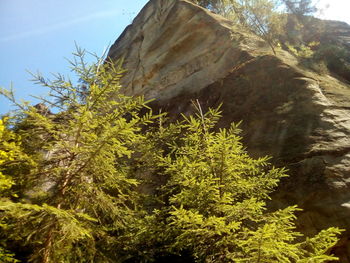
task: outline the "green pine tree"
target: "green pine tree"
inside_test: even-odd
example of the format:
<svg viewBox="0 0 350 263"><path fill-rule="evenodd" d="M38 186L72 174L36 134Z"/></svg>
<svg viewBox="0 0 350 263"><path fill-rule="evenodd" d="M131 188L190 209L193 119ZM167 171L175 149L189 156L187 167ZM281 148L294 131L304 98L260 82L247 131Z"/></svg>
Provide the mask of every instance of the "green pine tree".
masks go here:
<svg viewBox="0 0 350 263"><path fill-rule="evenodd" d="M267 211L266 206L269 196L282 177L286 176L284 169L271 167L267 157L256 159L251 158L244 149L239 136L239 129L234 124L228 129L215 130L215 125L220 117L219 110L210 110L205 115L197 104L197 116L184 117L185 120L161 129L153 135L157 142L164 140L160 145L156 159L158 164L158 178L167 182L160 186L156 198L158 205L140 224L140 230L134 234L135 247L140 250L131 253L141 252L137 260L140 262L171 255L186 258L191 262L326 262L337 258L326 253L338 240L339 229L333 228L326 230L311 238L307 238L295 230L295 213L298 209L294 206L273 212Z"/></svg>
<svg viewBox="0 0 350 263"><path fill-rule="evenodd" d="M18 137L6 127L7 125L7 120L5 117L2 121L0 118L0 204L12 196L12 192L8 190L14 185L14 183L11 177L3 173L6 167L13 165L13 162L15 162L22 158L22 153L20 147L20 142ZM6 263L15 262L19 262L14 258L14 254L4 247L6 245L3 239L0 243L0 261ZM5 229L9 226L0 220L0 227Z"/></svg>
<svg viewBox="0 0 350 263"><path fill-rule="evenodd" d="M276 211L267 211L266 206L269 196L282 177L286 176L284 169L271 167L267 158L254 159L249 156L242 145L238 127L232 123L231 128L217 130L215 126L220 117L219 110L210 110L204 114L198 102L196 116L183 116L184 120L169 124L162 115L153 116L142 98L133 98L122 94L120 79L123 72L119 66L98 57L96 63L89 65L84 62L85 50L78 49L72 62L72 68L81 80L77 85L60 75L53 81L46 80L40 74L35 76L35 80L42 85L49 88L50 96L42 99L42 104L33 107L28 103L18 104L19 109L14 116L0 123L0 226L1 230L0 259L5 262L16 262L15 258L28 262L159 262L177 257L193 262L324 262L337 259L327 253L335 243L340 230L335 228L326 229L313 237L305 237L296 231L294 221L297 207L289 207ZM17 104L12 92L1 89L1 93ZM58 113L52 114L45 104ZM154 118L158 118L159 125L155 125Z"/></svg>
<svg viewBox="0 0 350 263"><path fill-rule="evenodd" d="M0 206L2 222L6 223L6 236L9 242L14 242L30 251L28 262L117 262L119 253L118 247L123 247L119 240L137 213L137 194L135 190L139 183L132 176L129 163L135 147L143 138L141 130L153 118L149 112L140 116L139 111L145 108L145 103L142 98L132 98L121 94L119 80L123 71L118 67L101 59L89 66L84 61L85 51L78 48L72 66L73 71L77 74L81 84L76 85L59 74L54 81L45 80L40 74L35 76L35 81L49 89L51 97L41 100L59 113L51 114L43 105L35 107L18 104L19 112L12 120L17 132L21 137L26 150L34 155L36 164L31 170L16 175L16 180L22 188L16 201L2 200ZM1 90L3 94L16 103L12 91Z"/></svg>

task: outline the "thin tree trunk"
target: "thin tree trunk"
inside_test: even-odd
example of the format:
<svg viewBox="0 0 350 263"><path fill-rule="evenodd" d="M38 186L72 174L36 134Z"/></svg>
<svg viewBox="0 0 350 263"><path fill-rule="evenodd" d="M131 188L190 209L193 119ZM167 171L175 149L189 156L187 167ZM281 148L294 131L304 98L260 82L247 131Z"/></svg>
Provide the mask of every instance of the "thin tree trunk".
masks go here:
<svg viewBox="0 0 350 263"><path fill-rule="evenodd" d="M43 256L42 263L49 263L50 261L50 257L51 253L50 253L52 245L52 241L53 231L54 226L52 226L49 232L45 242L44 248L44 252Z"/></svg>

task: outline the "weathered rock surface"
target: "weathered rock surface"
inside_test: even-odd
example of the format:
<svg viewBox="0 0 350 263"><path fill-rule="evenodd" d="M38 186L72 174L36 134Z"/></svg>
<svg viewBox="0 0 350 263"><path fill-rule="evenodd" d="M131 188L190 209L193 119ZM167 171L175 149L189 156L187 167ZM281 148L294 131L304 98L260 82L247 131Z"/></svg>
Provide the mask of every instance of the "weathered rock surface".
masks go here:
<svg viewBox="0 0 350 263"><path fill-rule="evenodd" d="M255 156L272 155L274 164L288 166L290 177L282 182L276 194L277 200L273 205L278 208L290 204L297 204L305 210L300 215L299 225L301 230L310 234L330 226L338 226L350 230L350 86L328 75L319 75L299 67L293 56L282 50L275 56L261 39L232 27L231 23L223 18L183 0L151 0L110 49L109 56L114 60L124 57L124 67L128 70L123 80L126 94L141 95L156 99L155 107L163 107L175 119L179 113L188 113L192 111L191 100L198 99L204 107L215 107L222 102L223 118L220 125L225 126L232 121L237 122L242 120L243 135L248 151ZM350 233L346 233L336 253L343 258L341 262L350 262ZM343 25L345 31L350 32L350 26ZM350 35L341 37L345 42Z"/></svg>

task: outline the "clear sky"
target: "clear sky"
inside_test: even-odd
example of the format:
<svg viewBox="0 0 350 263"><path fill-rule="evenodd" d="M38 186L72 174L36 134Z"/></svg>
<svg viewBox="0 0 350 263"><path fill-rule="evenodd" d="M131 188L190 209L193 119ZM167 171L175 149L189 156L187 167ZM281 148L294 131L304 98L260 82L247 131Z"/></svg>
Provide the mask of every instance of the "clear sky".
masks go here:
<svg viewBox="0 0 350 263"><path fill-rule="evenodd" d="M26 70L33 72L40 71L46 76L58 72L66 75L70 73L67 62L64 58L70 58L75 46L74 42L89 51L102 54L103 50L114 42L123 30L132 20L148 0L0 0L0 86L9 87L12 81L18 98L33 100L29 95L45 94L45 90L40 88L29 81L30 77ZM350 0L320 0L320 6L325 7L329 1L330 7L322 14L323 18L347 21L350 25ZM0 115L10 110L10 103L0 96Z"/></svg>
<svg viewBox="0 0 350 263"><path fill-rule="evenodd" d="M75 49L75 43L89 51L101 54L105 48L112 44L145 4L148 0L0 0L0 86L7 88L12 82L18 98L33 100L29 95L46 94L47 91L29 81L31 77L25 70L33 72L40 71L47 77L52 73L70 74L66 58L72 58L71 54ZM10 110L10 103L0 95L0 115Z"/></svg>
<svg viewBox="0 0 350 263"><path fill-rule="evenodd" d="M322 18L333 20L337 20L346 22L350 25L350 0L314 0L319 3L318 4L318 8L324 11L322 13L318 15Z"/></svg>

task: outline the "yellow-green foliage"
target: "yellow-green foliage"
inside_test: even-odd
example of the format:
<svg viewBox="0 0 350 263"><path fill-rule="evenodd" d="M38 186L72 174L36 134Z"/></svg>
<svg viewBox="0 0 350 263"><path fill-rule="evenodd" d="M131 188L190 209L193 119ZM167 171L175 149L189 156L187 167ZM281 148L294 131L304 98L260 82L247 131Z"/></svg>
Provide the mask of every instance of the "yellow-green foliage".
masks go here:
<svg viewBox="0 0 350 263"><path fill-rule="evenodd" d="M133 98L121 94L119 81L123 70L113 64L98 58L96 64L88 65L84 62L85 51L78 48L72 66L81 81L76 85L59 74L55 81L48 81L40 75L35 76L37 81L50 89L51 98L42 100L58 113L54 114L28 104L18 104L19 112L10 120L0 123L1 145L1 168L7 173L1 177L2 190L9 192L0 199L0 218L1 236L0 259L4 262L14 262L12 253L6 251L13 250L17 258L23 257L26 262L162 262L177 255L190 262L320 262L336 259L326 253L336 242L340 230L333 228L323 231L314 237L306 238L295 230L294 225L296 206L276 211L267 211L266 202L281 178L286 176L285 170L272 167L268 162L268 158L252 159L243 148L237 126L233 124L229 129L216 130L215 126L220 117L220 111L211 109L205 114L197 103L197 116L183 116L183 120L172 124L164 120L163 116L153 116L142 98ZM12 91L1 90L3 94L16 103ZM8 169L14 163L19 164L13 169Z"/></svg>
<svg viewBox="0 0 350 263"><path fill-rule="evenodd" d="M294 229L295 212L300 209L290 207L273 212L266 211L266 203L272 190L277 186L280 178L286 176L285 170L272 167L268 162L268 158L252 159L246 152L238 135L239 129L233 124L229 129L213 130L220 115L217 110L211 110L204 115L198 106L198 116L184 117L184 121L172 125L167 129L155 134L156 138L167 138L168 149L157 157L161 177L169 178L166 183L160 187L159 208L150 213L136 237L140 239L136 246L147 244L152 246L142 252L141 257L152 257L169 253L174 255L189 254L192 262L325 262L336 258L325 253L337 242L338 229L332 228L324 231L312 238L306 238Z"/></svg>
<svg viewBox="0 0 350 263"><path fill-rule="evenodd" d="M6 189L10 188L13 183L11 179L12 178L7 177L3 173L1 167L2 169L7 162L14 161L18 151L18 146L15 141L16 137L14 134L5 127L6 119L2 120L0 118L0 192L1 192Z"/></svg>
<svg viewBox="0 0 350 263"><path fill-rule="evenodd" d="M135 216L137 180L130 175L132 168L129 163L135 147L143 137L140 129L154 118L148 113L139 116L140 109L145 109L143 98L132 98L121 94L119 82L122 70L118 67L98 59L96 64L88 65L83 62L85 51L78 49L72 65L82 84L74 85L59 75L51 82L39 75L35 76L37 82L50 89L52 101L42 100L60 112L55 115L39 111L37 107L32 107L27 104L17 104L20 111L14 124L18 133L23 136L24 146L29 150L35 149L43 158L35 158L36 164L34 169L19 171L16 176L21 177L28 189L22 189L19 199L14 202L7 200L0 204L1 218L6 226L3 230L9 242L30 250L29 262L115 262L117 251L114 251L119 236L123 233ZM15 103L12 91L2 93ZM12 154L6 153L7 159L13 158Z"/></svg>
<svg viewBox="0 0 350 263"><path fill-rule="evenodd" d="M298 46L294 46L288 43L285 43L285 44L290 52L295 56L302 59L306 59L310 58L314 56L314 53L313 48L317 47L320 44L316 42L311 42L307 45L304 45L302 44Z"/></svg>
<svg viewBox="0 0 350 263"><path fill-rule="evenodd" d="M20 262L14 258L14 254L5 249L0 246L0 262L5 263L13 263Z"/></svg>
<svg viewBox="0 0 350 263"><path fill-rule="evenodd" d="M20 149L19 142L17 136L6 127L6 123L7 119L5 118L0 121L0 207L5 201L4 197L4 192L10 189L14 183L11 177L7 176L3 173L3 169L10 164L9 163L14 161L19 158L20 153ZM2 247L4 244L0 240L0 261L5 263L10 262L18 262L13 258L14 254ZM6 224L0 221L0 226L3 228L7 228Z"/></svg>

